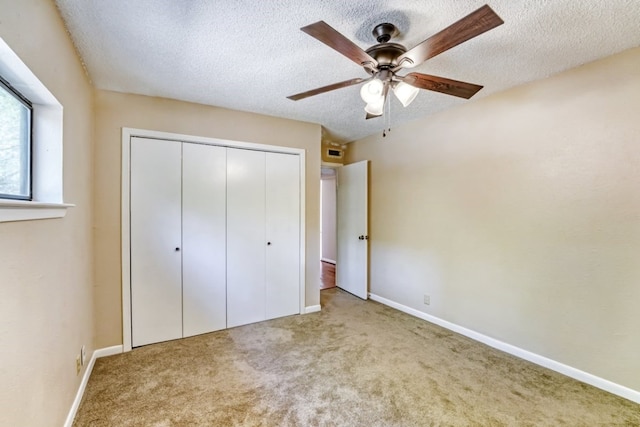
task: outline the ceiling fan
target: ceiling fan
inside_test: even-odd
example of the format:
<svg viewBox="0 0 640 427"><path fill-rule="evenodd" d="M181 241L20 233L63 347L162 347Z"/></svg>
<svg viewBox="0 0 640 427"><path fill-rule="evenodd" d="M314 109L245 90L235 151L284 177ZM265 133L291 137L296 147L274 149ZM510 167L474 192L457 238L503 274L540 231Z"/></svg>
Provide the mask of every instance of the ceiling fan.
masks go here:
<svg viewBox="0 0 640 427"><path fill-rule="evenodd" d="M396 73L403 68L412 68L435 56L502 24L503 20L487 5L485 5L409 50L397 43L390 43L391 38L399 34L394 24L386 23L379 24L372 31L378 43L365 51L323 21L318 22L301 28L301 30L332 48L363 67L370 77L366 78L355 78L286 97L294 101L342 88L365 83L361 89L361 96L366 104L367 119L381 116L384 111L384 104L390 88L405 107L413 101L420 89L425 89L468 99L480 90L483 86L415 72L402 76Z"/></svg>

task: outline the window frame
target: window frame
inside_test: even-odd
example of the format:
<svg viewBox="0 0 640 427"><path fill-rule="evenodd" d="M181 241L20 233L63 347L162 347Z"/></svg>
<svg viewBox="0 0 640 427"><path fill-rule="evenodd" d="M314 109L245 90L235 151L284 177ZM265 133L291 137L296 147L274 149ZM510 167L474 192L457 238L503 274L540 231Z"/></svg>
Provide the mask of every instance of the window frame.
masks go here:
<svg viewBox="0 0 640 427"><path fill-rule="evenodd" d="M64 122L62 105L49 90L0 36L0 74L14 87L20 89L21 93L31 101L33 107L32 126L32 161L31 180L32 200L0 199L0 223L7 222L54 219L66 217L67 209L76 205L63 202L64 181L63 164L63 130Z"/></svg>
<svg viewBox="0 0 640 427"><path fill-rule="evenodd" d="M16 89L6 80L0 75L0 89L3 89L21 103L28 110L27 137L27 150L26 173L28 182L27 185L28 191L26 196L13 194L8 194L0 192L0 199L9 200L14 200L33 201L33 130L34 110L32 102Z"/></svg>

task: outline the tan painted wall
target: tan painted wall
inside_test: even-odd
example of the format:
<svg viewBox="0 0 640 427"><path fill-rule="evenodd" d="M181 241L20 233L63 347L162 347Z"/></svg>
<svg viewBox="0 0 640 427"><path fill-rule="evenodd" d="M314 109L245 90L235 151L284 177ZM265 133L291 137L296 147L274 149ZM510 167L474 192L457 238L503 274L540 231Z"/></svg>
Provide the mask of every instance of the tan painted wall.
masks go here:
<svg viewBox="0 0 640 427"><path fill-rule="evenodd" d="M81 378L76 375L75 358L82 344L86 344L89 358L93 349L91 196L93 123L92 90L52 1L36 0L0 0L0 35L64 107L64 200L77 206L68 210L66 218L0 224L0 426L61 426L70 408Z"/></svg>
<svg viewBox="0 0 640 427"><path fill-rule="evenodd" d="M321 129L318 125L172 100L102 91L96 91L96 127L95 214L96 316L96 346L103 347L122 343L120 219L121 211L121 127L127 127L282 146L306 149L306 306L319 304L319 225L320 143Z"/></svg>
<svg viewBox="0 0 640 427"><path fill-rule="evenodd" d="M384 141L378 134L349 145L349 162L370 158L371 292L636 390L640 390L640 261L640 47L547 79L472 102L459 108L396 128ZM423 305L423 294L431 295L431 306ZM438 94L421 93L437 102Z"/></svg>

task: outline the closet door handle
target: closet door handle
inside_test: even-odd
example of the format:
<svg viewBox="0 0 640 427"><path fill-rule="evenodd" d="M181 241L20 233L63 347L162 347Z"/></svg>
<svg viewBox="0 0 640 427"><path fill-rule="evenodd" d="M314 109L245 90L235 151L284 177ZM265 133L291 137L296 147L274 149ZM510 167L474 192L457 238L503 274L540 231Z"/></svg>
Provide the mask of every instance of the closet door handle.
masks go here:
<svg viewBox="0 0 640 427"><path fill-rule="evenodd" d="M180 250L179 246L178 248L177 246L175 249L176 252L179 252Z"/></svg>
<svg viewBox="0 0 640 427"><path fill-rule="evenodd" d="M272 243L271 242L267 242L267 246L270 246Z"/></svg>

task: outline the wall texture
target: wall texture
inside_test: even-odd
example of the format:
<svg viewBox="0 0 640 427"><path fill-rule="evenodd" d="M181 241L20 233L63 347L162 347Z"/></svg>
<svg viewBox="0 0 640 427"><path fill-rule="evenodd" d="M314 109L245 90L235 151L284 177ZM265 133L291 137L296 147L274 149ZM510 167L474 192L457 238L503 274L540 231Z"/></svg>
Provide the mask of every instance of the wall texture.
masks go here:
<svg viewBox="0 0 640 427"><path fill-rule="evenodd" d="M122 344L121 275L121 241L120 237L121 195L121 128L126 127L265 144L306 149L306 306L319 304L320 221L319 217L320 187L320 143L321 129L318 125L172 100L102 91L96 91L95 97L96 113L96 156L94 189L95 195L95 273L96 347L101 347Z"/></svg>
<svg viewBox="0 0 640 427"><path fill-rule="evenodd" d="M66 218L0 224L0 426L62 426L70 408L81 378L76 375L76 356L84 343L87 347L87 357L91 356L93 345L91 197L93 122L92 90L53 2L38 0L1 0L0 36L62 104L64 109L64 200L77 206L68 210Z"/></svg>
<svg viewBox="0 0 640 427"><path fill-rule="evenodd" d="M371 292L628 387L640 391L640 264L637 259L640 249L640 47L534 83L468 103L462 107L396 128L384 139L377 135L349 144L349 162L370 158ZM437 103L441 94L421 92ZM422 305L423 294L431 295L431 306Z"/></svg>

